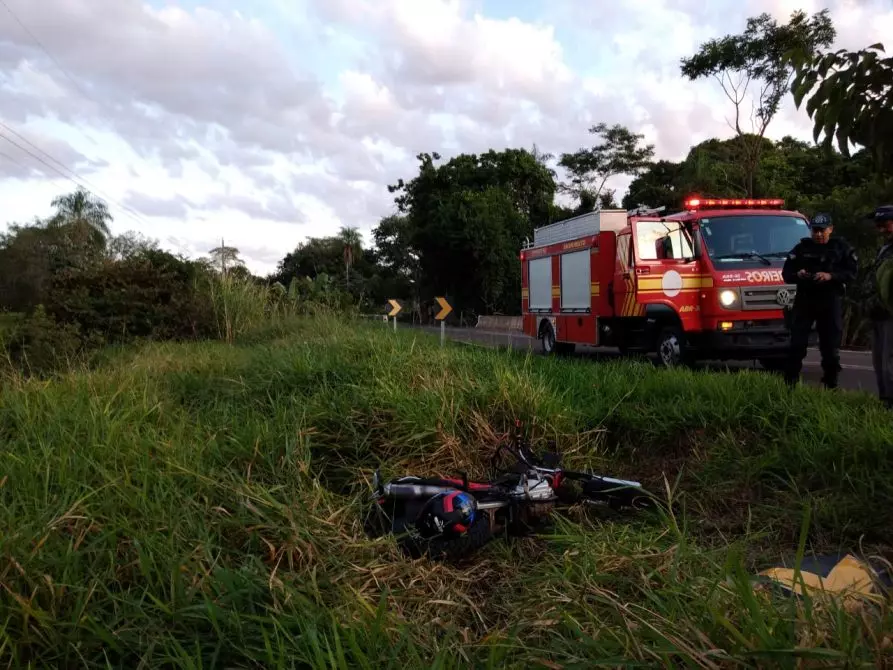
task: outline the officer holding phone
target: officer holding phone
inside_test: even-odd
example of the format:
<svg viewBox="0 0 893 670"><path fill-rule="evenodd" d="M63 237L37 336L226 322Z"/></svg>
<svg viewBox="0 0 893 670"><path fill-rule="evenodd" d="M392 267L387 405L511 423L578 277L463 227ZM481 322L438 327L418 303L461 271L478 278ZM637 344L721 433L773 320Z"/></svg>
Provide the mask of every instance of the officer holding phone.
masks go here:
<svg viewBox="0 0 893 670"><path fill-rule="evenodd" d="M832 237L833 229L831 218L828 214L818 214L810 221L811 237L803 238L788 254L782 272L784 282L798 286L791 316L791 345L784 379L791 387L798 382L807 351L810 331L816 325L824 375L822 381L826 388L837 388L840 370L840 349L842 334L843 297L848 284L855 280L858 268L858 263L855 251L844 239Z"/></svg>

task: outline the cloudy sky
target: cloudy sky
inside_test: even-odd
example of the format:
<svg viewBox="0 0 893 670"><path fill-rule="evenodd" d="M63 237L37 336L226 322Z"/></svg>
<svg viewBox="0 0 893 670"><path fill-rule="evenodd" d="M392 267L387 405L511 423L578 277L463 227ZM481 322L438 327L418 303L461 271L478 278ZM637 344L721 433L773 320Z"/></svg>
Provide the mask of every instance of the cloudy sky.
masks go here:
<svg viewBox="0 0 893 670"><path fill-rule="evenodd" d="M746 18L766 10L783 21L797 8L812 12L828 6L838 29L838 47L861 48L884 39L893 48L893 3L889 0L710 0L625 0L621 3L561 0L0 0L0 225L48 214L52 197L82 184L107 200L114 215L113 233L135 230L191 257L205 253L222 240L239 248L250 269L264 275L305 237L333 234L342 225L358 226L368 243L377 219L394 211L387 184L415 175L417 153L435 150L446 156L514 145L558 153L589 144L587 128L600 121L625 123L655 144L658 157L679 160L691 145L711 136L729 136L730 107L714 80L691 84L680 79L678 62L709 38L743 30ZM810 137L810 121L790 103L770 127L769 135ZM629 180L612 184L621 194Z"/></svg>

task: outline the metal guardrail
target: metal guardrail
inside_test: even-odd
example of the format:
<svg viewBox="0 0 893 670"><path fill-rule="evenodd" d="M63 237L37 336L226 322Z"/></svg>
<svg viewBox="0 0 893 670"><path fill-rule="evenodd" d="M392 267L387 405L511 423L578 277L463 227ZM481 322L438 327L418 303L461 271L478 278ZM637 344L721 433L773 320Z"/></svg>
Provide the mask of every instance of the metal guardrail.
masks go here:
<svg viewBox="0 0 893 670"><path fill-rule="evenodd" d="M504 331L520 332L523 327L522 316L490 315L475 315L474 323L465 323L458 327L462 328ZM358 314L360 318L372 321L380 321L386 323L390 320L385 314Z"/></svg>

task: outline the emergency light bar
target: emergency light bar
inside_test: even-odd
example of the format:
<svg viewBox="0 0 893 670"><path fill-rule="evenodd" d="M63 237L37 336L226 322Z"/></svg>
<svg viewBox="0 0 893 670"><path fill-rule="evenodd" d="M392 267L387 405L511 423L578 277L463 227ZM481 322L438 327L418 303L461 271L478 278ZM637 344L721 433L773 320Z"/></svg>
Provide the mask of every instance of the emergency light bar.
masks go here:
<svg viewBox="0 0 893 670"><path fill-rule="evenodd" d="M780 208L784 206L784 199L717 199L711 198L707 199L696 197L685 199L684 204L685 210L695 210L701 208L724 208L747 207L776 207Z"/></svg>

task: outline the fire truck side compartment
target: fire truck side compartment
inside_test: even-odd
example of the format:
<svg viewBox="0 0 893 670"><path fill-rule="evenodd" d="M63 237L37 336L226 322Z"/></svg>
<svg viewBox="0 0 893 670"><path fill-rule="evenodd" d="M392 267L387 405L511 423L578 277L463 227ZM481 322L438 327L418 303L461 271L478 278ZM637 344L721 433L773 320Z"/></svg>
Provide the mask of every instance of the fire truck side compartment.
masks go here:
<svg viewBox="0 0 893 670"><path fill-rule="evenodd" d="M539 310L550 312L552 305L551 289L552 283L552 276L551 257L547 256L529 260L529 307L530 311Z"/></svg>
<svg viewBox="0 0 893 670"><path fill-rule="evenodd" d="M561 306L562 312L569 311L589 312L591 308L591 274L590 263L591 255L589 247L578 251L564 253L560 255L561 289Z"/></svg>

